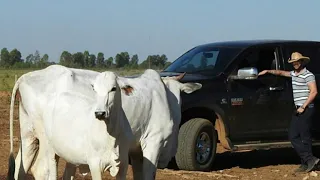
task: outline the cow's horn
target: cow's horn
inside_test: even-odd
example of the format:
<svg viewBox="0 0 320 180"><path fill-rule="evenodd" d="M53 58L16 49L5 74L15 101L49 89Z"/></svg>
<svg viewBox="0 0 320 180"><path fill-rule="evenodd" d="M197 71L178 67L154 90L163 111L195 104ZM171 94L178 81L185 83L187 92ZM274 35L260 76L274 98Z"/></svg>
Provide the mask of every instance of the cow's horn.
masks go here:
<svg viewBox="0 0 320 180"><path fill-rule="evenodd" d="M184 74L180 74L180 75L175 77L175 79L179 81L181 79L185 76L186 72L182 73Z"/></svg>

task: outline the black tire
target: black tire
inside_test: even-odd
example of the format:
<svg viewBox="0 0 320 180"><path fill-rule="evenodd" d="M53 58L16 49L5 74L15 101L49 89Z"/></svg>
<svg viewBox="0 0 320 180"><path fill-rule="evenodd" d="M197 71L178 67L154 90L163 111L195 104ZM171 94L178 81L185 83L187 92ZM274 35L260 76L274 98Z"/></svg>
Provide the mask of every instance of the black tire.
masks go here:
<svg viewBox="0 0 320 180"><path fill-rule="evenodd" d="M216 155L217 141L217 133L212 123L208 120L201 118L195 118L189 120L180 127L178 139L178 149L175 157L176 163L179 169L183 170L196 171L208 171L210 170ZM209 144L210 149L209 154L205 159L203 163L197 160L197 140L200 135L207 137L209 137L210 145Z"/></svg>

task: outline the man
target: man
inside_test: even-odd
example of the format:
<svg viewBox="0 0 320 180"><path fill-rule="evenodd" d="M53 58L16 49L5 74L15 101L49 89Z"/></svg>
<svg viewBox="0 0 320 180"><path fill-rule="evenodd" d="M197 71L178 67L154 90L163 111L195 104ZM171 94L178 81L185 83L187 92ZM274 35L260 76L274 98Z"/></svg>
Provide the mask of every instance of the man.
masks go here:
<svg viewBox="0 0 320 180"><path fill-rule="evenodd" d="M314 112L314 106L313 101L317 94L317 88L314 74L306 69L306 65L310 60L310 58L304 56L298 52L293 52L287 63L292 63L294 70L292 71L270 70L265 70L260 72L258 76L268 73L292 78L293 97L296 109L292 117L292 120L290 124L289 135L289 139L296 152L300 156L301 160L301 164L299 168L294 171L296 172L309 172L313 170L319 161L319 158L313 156L312 149L312 142L310 130L312 121L312 116Z"/></svg>

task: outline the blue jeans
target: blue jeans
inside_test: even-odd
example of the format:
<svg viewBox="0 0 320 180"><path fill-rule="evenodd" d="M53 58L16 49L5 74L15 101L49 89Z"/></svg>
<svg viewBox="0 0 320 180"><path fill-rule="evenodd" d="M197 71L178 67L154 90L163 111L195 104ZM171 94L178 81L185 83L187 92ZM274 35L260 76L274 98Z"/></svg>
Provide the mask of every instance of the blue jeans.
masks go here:
<svg viewBox="0 0 320 180"><path fill-rule="evenodd" d="M294 113L292 116L292 120L291 121L289 131L289 141L290 139L292 145L297 153L300 157L301 161L302 164L306 164L310 161L315 159L312 152L312 143L311 134L312 116L314 112L314 107L306 107L303 113L302 114L298 114Z"/></svg>

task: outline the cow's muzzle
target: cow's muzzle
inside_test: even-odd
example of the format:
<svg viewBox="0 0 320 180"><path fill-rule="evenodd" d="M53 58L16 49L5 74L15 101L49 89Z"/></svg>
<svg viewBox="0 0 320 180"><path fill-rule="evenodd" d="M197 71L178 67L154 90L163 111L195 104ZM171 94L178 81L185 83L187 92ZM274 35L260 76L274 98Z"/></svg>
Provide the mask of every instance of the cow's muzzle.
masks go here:
<svg viewBox="0 0 320 180"><path fill-rule="evenodd" d="M106 117L106 112L104 111L99 111L95 112L95 117L100 120L104 120Z"/></svg>

